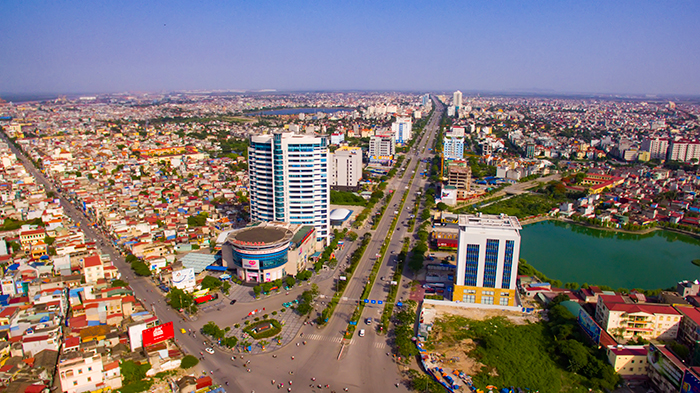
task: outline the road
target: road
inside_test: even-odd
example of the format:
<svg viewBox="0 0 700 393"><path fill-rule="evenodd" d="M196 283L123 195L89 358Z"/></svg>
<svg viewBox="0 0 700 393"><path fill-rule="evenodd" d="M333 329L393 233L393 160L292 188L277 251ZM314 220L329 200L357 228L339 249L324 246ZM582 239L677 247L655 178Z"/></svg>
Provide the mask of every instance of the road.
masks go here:
<svg viewBox="0 0 700 393"><path fill-rule="evenodd" d="M340 393L345 386L351 391L373 392L387 390L408 391L407 386L394 387L399 381L397 367L385 353L389 351L385 335L377 335L373 329L367 329L367 337L357 337L345 342L342 337L366 282L376 254L389 231L394 214L407 187L411 190L405 206L412 207L416 192L425 188L426 180L418 174L411 185L412 171L420 172L427 167L420 159L431 158L426 146L431 146L444 107L434 99L437 106L435 112L424 129L428 134L406 157L412 160L401 178L391 179L389 188L395 190L384 214L361 261L345 292L346 300L340 302L327 326L302 325L299 333L305 335L296 342L272 353L238 356L236 360L231 360L232 353L218 350L212 355L205 354L197 370L213 371L213 379L220 383L228 383L227 390L236 392L272 390L272 379L277 383L293 381L294 391L330 391L311 387L313 377L313 385L329 386ZM150 279L135 276L119 251L113 247L105 234L90 225L90 220L62 194L57 192L56 187L2 134L11 149L35 178L48 190L56 192L67 216L79 224L88 239L94 239L102 252L108 254L138 298L164 322L174 320L178 343L185 353L197 355L204 349L204 338L198 334L191 336L179 333L180 327L197 331L208 321L212 320L222 327L242 322L252 309L278 310L283 302L296 298L306 287L294 287L288 294L277 295L250 303L238 303L232 306L225 302L220 305L224 312L200 313L197 321L185 320L165 303L162 295ZM397 228L391 236L389 249L382 263L378 276L391 277L396 266L396 255L400 252L403 238L408 235L405 224L410 213L405 207L400 213ZM388 281L377 280L371 292L372 298L386 299ZM337 268L331 278L319 283L321 293L331 293ZM367 307L363 316L380 316L381 308ZM339 253L341 263L349 250L348 246ZM399 297L406 297L407 291L399 292Z"/></svg>

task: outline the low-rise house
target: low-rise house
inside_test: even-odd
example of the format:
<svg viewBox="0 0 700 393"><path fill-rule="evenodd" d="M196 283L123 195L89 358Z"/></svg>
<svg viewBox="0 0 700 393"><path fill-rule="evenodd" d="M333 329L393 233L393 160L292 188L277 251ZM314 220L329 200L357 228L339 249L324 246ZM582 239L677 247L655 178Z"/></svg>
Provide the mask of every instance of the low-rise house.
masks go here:
<svg viewBox="0 0 700 393"><path fill-rule="evenodd" d="M635 303L630 298L617 295L601 295L598 299L595 315L596 321L611 335L620 339L631 339L638 337L648 340L668 340L676 338L681 320L681 314L670 305L646 303Z"/></svg>

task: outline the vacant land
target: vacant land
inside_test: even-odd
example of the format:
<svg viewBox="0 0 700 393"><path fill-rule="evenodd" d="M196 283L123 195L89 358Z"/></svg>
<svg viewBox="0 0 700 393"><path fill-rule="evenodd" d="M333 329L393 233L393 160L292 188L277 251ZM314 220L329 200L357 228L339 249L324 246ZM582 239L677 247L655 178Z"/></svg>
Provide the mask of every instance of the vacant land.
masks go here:
<svg viewBox="0 0 700 393"><path fill-rule="evenodd" d="M431 352L441 354L444 364L448 367L463 371L472 376L476 387L483 388L488 385L494 385L500 388L513 386L546 392L587 392L588 388L584 387L585 379L581 376L566 370L558 363L552 349L554 345L553 339L543 322L531 323L524 319L515 319L516 324L504 316L488 317L484 314L489 319L477 320L455 315L443 315L435 319L427 349Z"/></svg>

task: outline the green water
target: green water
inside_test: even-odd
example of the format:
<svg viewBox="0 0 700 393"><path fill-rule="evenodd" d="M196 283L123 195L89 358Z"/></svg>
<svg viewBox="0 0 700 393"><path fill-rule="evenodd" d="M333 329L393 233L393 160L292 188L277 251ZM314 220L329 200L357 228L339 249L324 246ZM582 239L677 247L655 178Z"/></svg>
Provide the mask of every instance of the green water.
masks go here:
<svg viewBox="0 0 700 393"><path fill-rule="evenodd" d="M592 285L607 285L614 288L622 287L651 289L672 287L679 281L700 279L700 267L693 265L690 261L700 258L700 241L689 236L666 231L657 231L644 235L637 235L598 230L556 221L546 221L525 226L521 232L522 239L520 257L550 278L568 282L588 283Z"/></svg>

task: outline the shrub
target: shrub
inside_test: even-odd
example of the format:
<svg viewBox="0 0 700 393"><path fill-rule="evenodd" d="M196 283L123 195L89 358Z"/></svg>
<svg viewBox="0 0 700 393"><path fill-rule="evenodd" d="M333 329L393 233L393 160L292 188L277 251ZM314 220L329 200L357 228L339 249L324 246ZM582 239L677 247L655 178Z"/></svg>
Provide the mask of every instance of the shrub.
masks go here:
<svg viewBox="0 0 700 393"><path fill-rule="evenodd" d="M259 317L255 317L254 320L255 321L257 322L261 320L260 319Z"/></svg>
<svg viewBox="0 0 700 393"><path fill-rule="evenodd" d="M268 314L264 314L262 318L265 319L267 319L268 318Z"/></svg>
<svg viewBox="0 0 700 393"><path fill-rule="evenodd" d="M234 328L236 328L236 329L240 327L240 324L236 324L235 323Z"/></svg>
<svg viewBox="0 0 700 393"><path fill-rule="evenodd" d="M271 314L274 316L277 315L277 311L273 311Z"/></svg>
<svg viewBox="0 0 700 393"><path fill-rule="evenodd" d="M199 361L195 356L189 355L187 355L182 359L181 364L181 368L186 369L192 368L192 367L196 366L199 362Z"/></svg>

